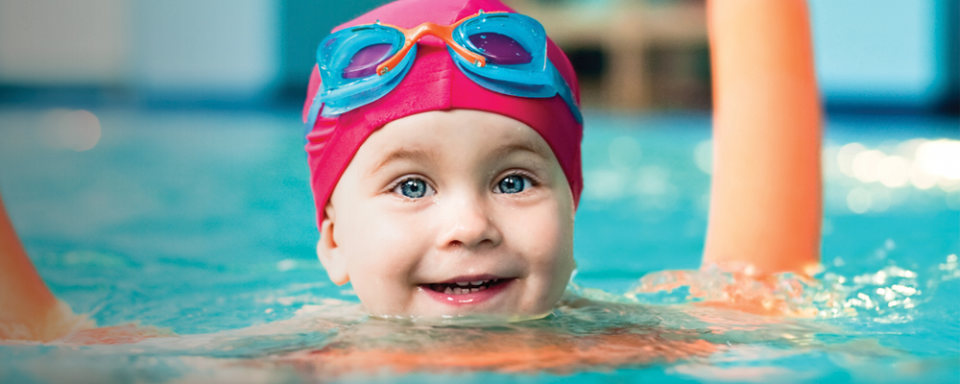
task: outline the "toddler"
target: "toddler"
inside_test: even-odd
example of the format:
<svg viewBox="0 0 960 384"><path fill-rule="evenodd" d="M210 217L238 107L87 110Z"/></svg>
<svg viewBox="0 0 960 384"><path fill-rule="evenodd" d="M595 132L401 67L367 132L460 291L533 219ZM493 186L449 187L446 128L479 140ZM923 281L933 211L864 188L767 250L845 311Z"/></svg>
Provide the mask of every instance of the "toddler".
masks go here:
<svg viewBox="0 0 960 384"><path fill-rule="evenodd" d="M429 317L490 314L520 319L545 315L561 297L576 265L573 256L574 218L583 184L579 149L583 131L577 79L564 53L546 37L541 24L493 0L401 0L379 8L339 27L320 43L304 110L308 142L306 146L320 234L316 252L330 279L337 284L350 283L367 311L375 315ZM715 84L715 168L705 262L756 276L785 271L809 273L819 258L819 114L803 0L714 0L708 3ZM2 221L0 275L19 276L0 289L0 307L12 315L1 324L31 324L25 338L48 340L64 333L41 324L62 324L62 311L53 311L56 301L36 275L7 221Z"/></svg>
<svg viewBox="0 0 960 384"><path fill-rule="evenodd" d="M529 316L544 315L560 298L573 271L572 242L574 215L583 184L579 149L583 128L577 100L577 81L567 57L548 39L537 21L514 13L496 0L406 0L385 5L342 26L321 42L304 113L309 130L307 146L320 231L317 253L332 281L340 285L349 281L366 308L377 315L444 316L478 313ZM771 272L790 270L801 271L817 262L819 239L819 119L808 44L789 48L807 59L795 60L781 48L767 45L759 54L749 49L726 49L713 57L722 77L743 77L731 88L719 83L720 92L735 92L717 107L717 141L721 147L717 162L728 162L717 169L706 260L736 269ZM764 23L778 23L769 13L803 10L801 1L771 7L754 0L736 0L723 3L713 42L743 30L729 21L739 18L754 24L751 13L767 12ZM764 73L750 67L776 65L792 82L767 87ZM802 12L787 29L787 40L808 40ZM732 53L741 55L735 74L725 62ZM797 93L796 95L755 101L757 94ZM763 126L787 120L796 126ZM764 62L764 55L783 62ZM730 120L727 110L740 109ZM776 32L777 26L756 26Z"/></svg>
<svg viewBox="0 0 960 384"><path fill-rule="evenodd" d="M476 314L537 315L546 313L563 293L575 265L571 252L575 208L583 185L580 166L581 116L575 99L577 82L569 62L534 19L514 13L497 1L414 1L390 3L340 27L320 44L318 69L313 72L305 115L310 130L307 146L320 231L317 253L331 279L339 285L349 281L366 308L374 314L425 316Z"/></svg>

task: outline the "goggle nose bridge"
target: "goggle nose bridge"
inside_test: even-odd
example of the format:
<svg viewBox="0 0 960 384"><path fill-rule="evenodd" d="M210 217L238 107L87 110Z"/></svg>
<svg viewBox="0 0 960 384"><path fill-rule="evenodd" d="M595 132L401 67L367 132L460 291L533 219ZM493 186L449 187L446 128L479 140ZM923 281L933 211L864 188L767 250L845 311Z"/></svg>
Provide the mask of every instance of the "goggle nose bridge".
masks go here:
<svg viewBox="0 0 960 384"><path fill-rule="evenodd" d="M390 25L381 24L395 29L404 34L405 38L404 46L395 54L390 58L377 66L377 74L381 76L385 74L397 65L415 44L422 38L427 35L431 35L440 39L449 47L453 49L456 53L472 62L479 67L484 67L486 64L486 58L467 49L454 41L453 36L453 31L462 23L471 18L465 18L451 25L445 26L440 25L430 22L423 23L411 29L405 29Z"/></svg>

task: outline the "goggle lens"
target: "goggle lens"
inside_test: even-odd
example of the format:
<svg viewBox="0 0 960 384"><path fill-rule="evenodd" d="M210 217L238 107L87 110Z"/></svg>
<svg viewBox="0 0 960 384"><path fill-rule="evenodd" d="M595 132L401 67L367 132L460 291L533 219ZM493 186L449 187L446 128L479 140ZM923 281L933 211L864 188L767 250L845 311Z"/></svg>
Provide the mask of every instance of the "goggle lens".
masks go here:
<svg viewBox="0 0 960 384"><path fill-rule="evenodd" d="M531 54L519 43L509 36L493 32L483 32L470 35L468 38L472 45L478 49L477 53L484 57L489 64L504 65L510 65L525 64L531 62L533 58Z"/></svg>
<svg viewBox="0 0 960 384"><path fill-rule="evenodd" d="M580 111L566 82L546 56L546 33L537 21L527 16L509 13L481 13L446 27L426 23L409 30L376 23L338 31L325 38L318 49L317 58L322 87L315 97L309 112L308 127L312 127L317 115L332 117L379 99L397 86L411 67L416 54L416 42L425 34L431 34L446 41L451 56L461 71L477 84L491 91L518 97L543 98L559 95L566 103L578 122L582 122Z"/></svg>
<svg viewBox="0 0 960 384"><path fill-rule="evenodd" d="M394 51L392 44L386 43L381 43L368 46L361 49L355 53L348 64L342 72L342 78L349 79L363 78L377 74L376 73L377 66L391 57Z"/></svg>

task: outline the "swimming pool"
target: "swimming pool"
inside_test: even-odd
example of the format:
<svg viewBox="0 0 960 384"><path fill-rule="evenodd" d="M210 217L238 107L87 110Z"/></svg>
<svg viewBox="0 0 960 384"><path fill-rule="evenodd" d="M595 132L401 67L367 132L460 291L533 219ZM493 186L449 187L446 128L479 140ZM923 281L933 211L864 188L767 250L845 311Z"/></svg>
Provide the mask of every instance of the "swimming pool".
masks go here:
<svg viewBox="0 0 960 384"><path fill-rule="evenodd" d="M709 175L709 120L705 115L629 116L589 113L583 149L586 186L577 219L575 250L578 266L572 291L611 304L562 307L547 319L511 325L467 324L424 325L368 319L357 310L351 289L330 284L313 253L317 237L300 127L295 112L165 111L96 110L98 129L72 124L63 111L0 109L0 187L12 218L42 276L60 298L105 326L137 322L189 336L156 339L131 345L75 347L24 344L0 345L0 382L207 382L311 382L334 376L341 381L384 379L407 381L607 381L759 381L958 382L960 374L960 177L950 179L958 164L943 164L960 138L958 119L894 117L834 117L828 125L824 150L825 207L822 284L812 288L795 306L820 309L818 318L777 320L719 310L658 305L689 301L689 292L723 284L724 275L697 276L698 285L667 292L640 291L640 278L656 271L697 268L705 234ZM410 372L372 371L310 353L335 343L367 348L406 348L426 355L453 345L505 342L513 351L547 340L578 349L595 336L636 337L654 348L621 361L574 361L559 368L531 354L494 353L514 358L477 368L442 368L420 360ZM324 313L324 327L316 327L318 311ZM713 349L695 347L705 339ZM610 329L629 330L625 336Z"/></svg>

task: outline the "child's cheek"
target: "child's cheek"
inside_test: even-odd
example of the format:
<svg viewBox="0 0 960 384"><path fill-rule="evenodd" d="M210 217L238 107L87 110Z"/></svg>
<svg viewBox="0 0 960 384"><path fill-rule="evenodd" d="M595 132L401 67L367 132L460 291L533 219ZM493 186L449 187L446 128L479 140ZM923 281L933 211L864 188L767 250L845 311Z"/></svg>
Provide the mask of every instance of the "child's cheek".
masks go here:
<svg viewBox="0 0 960 384"><path fill-rule="evenodd" d="M571 253L573 223L570 207L566 207L561 201L561 196L554 195L532 207L523 215L519 215L524 221L516 225L518 231L524 231L523 241L528 250L536 259L542 263L551 265L560 260L562 255Z"/></svg>
<svg viewBox="0 0 960 384"><path fill-rule="evenodd" d="M571 208L564 207L557 199L549 199L541 203L513 214L509 226L504 228L505 233L509 236L517 251L523 255L530 269L529 294L525 299L523 305L525 311L533 313L548 310L562 294L574 266L572 255L572 242L573 224Z"/></svg>
<svg viewBox="0 0 960 384"><path fill-rule="evenodd" d="M423 247L428 243L424 241L424 235L428 230L419 214L412 214L374 201L359 204L355 217L351 217L352 245L349 251L349 268L354 289L367 308L375 313L403 313L414 288L409 278L424 251Z"/></svg>

